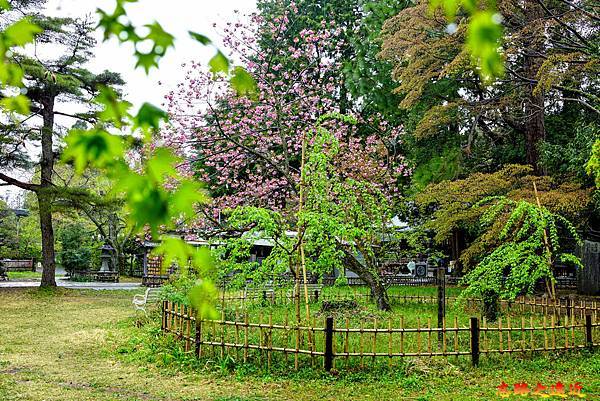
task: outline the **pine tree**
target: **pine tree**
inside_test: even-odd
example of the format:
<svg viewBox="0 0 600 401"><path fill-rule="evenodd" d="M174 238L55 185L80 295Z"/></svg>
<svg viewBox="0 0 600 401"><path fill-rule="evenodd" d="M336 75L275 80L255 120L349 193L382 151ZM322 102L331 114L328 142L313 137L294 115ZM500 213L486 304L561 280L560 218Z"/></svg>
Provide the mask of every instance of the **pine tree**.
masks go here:
<svg viewBox="0 0 600 401"><path fill-rule="evenodd" d="M60 152L62 136L66 130L54 120L59 115L70 123L87 125L96 123L94 100L101 88L124 84L118 74L107 71L96 74L84 67L92 56L92 50L96 43L93 37L95 23L89 18L71 18L49 17L42 14L45 1L29 0L10 1L12 10L2 13L2 30L12 21L25 17L43 30L36 35L33 45L25 51L13 52L11 56L23 71L24 87L20 89L31 101L30 112L26 115L14 114L2 121L0 127L0 185L12 185L35 193L39 207L43 272L41 286L55 286L55 255L52 213L53 204L59 191L62 197L68 192L55 182L54 167ZM39 180L25 181L14 176L13 168L34 167L39 171ZM34 164L26 151L31 145L40 147L39 160ZM75 105L83 106L83 113L66 112Z"/></svg>

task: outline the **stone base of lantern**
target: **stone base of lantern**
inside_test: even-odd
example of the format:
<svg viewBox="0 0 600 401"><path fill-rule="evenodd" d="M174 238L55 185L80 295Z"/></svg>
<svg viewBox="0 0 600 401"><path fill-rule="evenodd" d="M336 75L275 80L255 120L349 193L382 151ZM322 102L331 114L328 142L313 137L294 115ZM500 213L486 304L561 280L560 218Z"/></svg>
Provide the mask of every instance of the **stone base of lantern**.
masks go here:
<svg viewBox="0 0 600 401"><path fill-rule="evenodd" d="M94 281L103 282L111 282L118 283L119 281L119 274L118 272L110 271L99 271L97 272L93 272L92 274Z"/></svg>

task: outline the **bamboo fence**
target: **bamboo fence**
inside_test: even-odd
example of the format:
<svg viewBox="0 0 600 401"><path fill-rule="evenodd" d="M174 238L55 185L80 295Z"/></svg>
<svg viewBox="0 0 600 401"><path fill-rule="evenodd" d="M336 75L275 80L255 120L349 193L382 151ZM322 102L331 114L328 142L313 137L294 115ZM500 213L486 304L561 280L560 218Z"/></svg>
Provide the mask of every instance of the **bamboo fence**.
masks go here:
<svg viewBox="0 0 600 401"><path fill-rule="evenodd" d="M162 330L182 341L186 352L194 353L198 358L219 358L230 357L240 361L257 363L270 369L273 364L292 364L296 370L301 365L323 366L327 370L343 367L363 367L367 365L386 364L391 367L401 357L456 357L470 355L474 366L478 363L480 354L506 354L581 349L600 345L600 325L597 302L564 300L553 302L546 299L521 297L512 302L503 303L502 308L519 314L514 316L509 314L493 323L472 316L467 324L458 322L458 318L444 320L440 328L428 317L417 317L415 322L407 325L403 316L386 319L362 319L352 325L348 317L328 317L300 323L287 312L274 318L272 313L259 313L251 315L246 311L221 309L221 319L199 319L193 310L186 306L167 301L162 304ZM436 297L403 297L407 300L418 300L422 302L434 302ZM476 305L478 299L466 301Z"/></svg>

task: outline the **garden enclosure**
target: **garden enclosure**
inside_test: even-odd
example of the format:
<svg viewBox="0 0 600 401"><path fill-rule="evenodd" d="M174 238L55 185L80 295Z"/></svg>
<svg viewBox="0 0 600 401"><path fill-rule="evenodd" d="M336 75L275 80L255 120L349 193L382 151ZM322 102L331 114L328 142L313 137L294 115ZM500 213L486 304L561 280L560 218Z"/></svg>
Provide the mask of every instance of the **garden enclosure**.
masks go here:
<svg viewBox="0 0 600 401"><path fill-rule="evenodd" d="M439 327L432 317L420 312L419 308L436 305L437 298L425 296L391 296L395 304L402 304L416 312L408 315L391 314L386 318L379 316L364 316L354 311L346 315L327 311L315 313L308 322L285 307L292 305L293 300L259 295L249 298L234 296L221 299L220 319L200 319L189 306L166 301L162 305L162 330L181 340L186 352L194 353L199 358L232 358L239 361L256 363L269 368L276 364L298 368L302 365L323 366L326 370L386 364L392 367L400 357L452 357L469 356L475 366L481 355L494 354L531 353L553 351L568 351L600 345L600 325L597 301L568 299L553 301L546 298L521 297L513 302L501 302L502 317L493 323L471 316L480 304L480 299L466 299L460 308L465 313L448 316ZM358 307L364 298L356 294L340 301L313 294L312 301L314 306L320 298L321 306L333 302L350 302L349 307ZM449 296L445 302L451 303L457 300Z"/></svg>

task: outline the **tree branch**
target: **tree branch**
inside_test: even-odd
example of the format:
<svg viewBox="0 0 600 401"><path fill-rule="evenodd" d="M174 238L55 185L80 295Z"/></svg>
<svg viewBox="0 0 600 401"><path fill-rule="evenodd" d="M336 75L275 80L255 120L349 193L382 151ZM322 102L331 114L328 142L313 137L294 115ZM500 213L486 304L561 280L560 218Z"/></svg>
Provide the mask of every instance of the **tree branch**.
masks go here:
<svg viewBox="0 0 600 401"><path fill-rule="evenodd" d="M0 172L0 180L3 181L8 185L16 186L17 187L26 190L35 192L41 188L38 184L33 184L24 182L16 179L5 174Z"/></svg>

